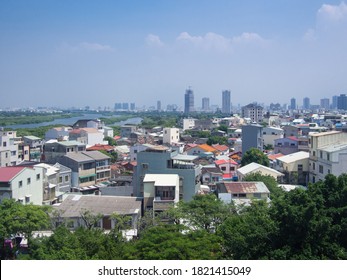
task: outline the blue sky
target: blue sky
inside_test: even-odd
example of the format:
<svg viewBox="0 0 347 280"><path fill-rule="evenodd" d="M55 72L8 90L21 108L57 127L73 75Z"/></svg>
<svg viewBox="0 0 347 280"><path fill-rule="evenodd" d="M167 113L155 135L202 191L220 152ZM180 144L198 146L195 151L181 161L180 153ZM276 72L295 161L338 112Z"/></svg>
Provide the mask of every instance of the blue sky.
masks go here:
<svg viewBox="0 0 347 280"><path fill-rule="evenodd" d="M221 105L221 90L230 89L233 105L255 102L268 104L272 102L289 103L290 98L295 97L299 106L305 96L310 97L312 104L319 104L319 99L347 92L347 2L340 1L300 0L283 0L271 1L251 0L183 1L179 0L155 1L106 1L56 0L34 1L0 0L0 108L49 106L70 107L113 107L115 102L135 102L137 106L155 106L157 100L161 100L163 108L168 104L183 105L185 90L191 85L195 96L195 107L200 107L202 97L210 97L210 104Z"/></svg>

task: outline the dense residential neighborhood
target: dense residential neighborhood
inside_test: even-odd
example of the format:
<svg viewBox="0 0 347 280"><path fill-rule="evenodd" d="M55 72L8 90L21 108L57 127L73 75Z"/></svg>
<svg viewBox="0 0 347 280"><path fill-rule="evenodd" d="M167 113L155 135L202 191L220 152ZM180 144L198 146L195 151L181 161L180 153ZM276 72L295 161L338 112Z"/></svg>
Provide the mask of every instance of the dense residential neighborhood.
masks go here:
<svg viewBox="0 0 347 280"><path fill-rule="evenodd" d="M82 228L86 230L98 229L107 234L118 230L125 242L140 242L151 228L163 226L166 230L179 224L188 228L181 232L200 230L200 225L193 224L195 219L202 219L204 215L212 217L210 222L201 227L211 234L223 234L217 228L225 226L224 219L228 217L249 215L254 209L268 205L271 209L279 206L280 199L295 191L297 196L316 191L328 176L342 179L347 170L345 155L347 147L347 133L344 129L343 114L334 115L334 122L325 122L333 115L324 113L308 114L303 112L291 111L287 114L273 113L263 114L261 106L246 105L242 110L242 115L213 117L202 126L198 115L191 117L182 114L174 127L167 127L126 124L118 128L119 135L115 135L112 127L108 127L99 119L81 119L71 126L55 127L47 130L42 138L33 135L17 136L17 131L5 129L0 130L0 200L3 205L9 199L23 206L38 206L45 210L49 223L37 228L33 227L29 235L21 229L16 230L7 228L0 232L3 243L2 258L9 258L6 249L16 247L16 252L30 252L29 240L37 246L40 236L49 240L62 225L72 234ZM345 246L339 254L325 255L302 255L303 258L346 258ZM194 205L199 197L214 198L213 206ZM347 207L346 186L340 185L340 189L343 209ZM213 207L224 207L225 217L221 219L215 217ZM266 258L298 258L297 252L286 257L278 255L266 255ZM192 213L200 207L207 207L208 213ZM22 243L16 244L12 242L16 236L22 238ZM339 218L346 222L346 213L344 209ZM239 256L254 259L257 255ZM151 258L143 252L142 258ZM303 200L301 207L308 207ZM130 257L122 254L121 259ZM345 225L341 233L347 230Z"/></svg>

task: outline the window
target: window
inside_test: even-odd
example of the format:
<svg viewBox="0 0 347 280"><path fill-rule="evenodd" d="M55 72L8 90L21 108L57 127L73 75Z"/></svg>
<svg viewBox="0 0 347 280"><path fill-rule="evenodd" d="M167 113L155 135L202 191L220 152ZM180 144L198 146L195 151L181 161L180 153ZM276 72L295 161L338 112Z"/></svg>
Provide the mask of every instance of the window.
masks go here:
<svg viewBox="0 0 347 280"><path fill-rule="evenodd" d="M27 184L29 185L31 182L31 178L27 178Z"/></svg>
<svg viewBox="0 0 347 280"><path fill-rule="evenodd" d="M303 165L302 164L298 164L298 171L303 171Z"/></svg>
<svg viewBox="0 0 347 280"><path fill-rule="evenodd" d="M30 203L30 196L26 196L25 199L25 203L28 204Z"/></svg>
<svg viewBox="0 0 347 280"><path fill-rule="evenodd" d="M316 154L314 150L312 153L315 158Z"/></svg>
<svg viewBox="0 0 347 280"><path fill-rule="evenodd" d="M312 168L314 171L315 169L315 163L313 163Z"/></svg>
<svg viewBox="0 0 347 280"><path fill-rule="evenodd" d="M323 158L323 153L324 152L320 151L320 158Z"/></svg>
<svg viewBox="0 0 347 280"><path fill-rule="evenodd" d="M15 156L16 155L16 151L11 151L11 156Z"/></svg>
<svg viewBox="0 0 347 280"><path fill-rule="evenodd" d="M319 173L321 173L322 175L323 171L323 165L319 165Z"/></svg>
<svg viewBox="0 0 347 280"><path fill-rule="evenodd" d="M222 172L223 171L226 171L226 167L221 167Z"/></svg>
<svg viewBox="0 0 347 280"><path fill-rule="evenodd" d="M40 180L40 174L36 174L36 180Z"/></svg>
<svg viewBox="0 0 347 280"><path fill-rule="evenodd" d="M59 176L59 183L62 183L62 176Z"/></svg>
<svg viewBox="0 0 347 280"><path fill-rule="evenodd" d="M261 198L261 193L254 193L253 196L255 198Z"/></svg>
<svg viewBox="0 0 347 280"><path fill-rule="evenodd" d="M23 184L22 180L18 182L18 186L21 187L23 186Z"/></svg>
<svg viewBox="0 0 347 280"><path fill-rule="evenodd" d="M65 175L65 182L68 182L69 180L69 176L67 175Z"/></svg>
<svg viewBox="0 0 347 280"><path fill-rule="evenodd" d="M6 147L7 146L7 142L5 140L3 143L3 147Z"/></svg>
<svg viewBox="0 0 347 280"><path fill-rule="evenodd" d="M330 161L330 153L327 153L327 160Z"/></svg>

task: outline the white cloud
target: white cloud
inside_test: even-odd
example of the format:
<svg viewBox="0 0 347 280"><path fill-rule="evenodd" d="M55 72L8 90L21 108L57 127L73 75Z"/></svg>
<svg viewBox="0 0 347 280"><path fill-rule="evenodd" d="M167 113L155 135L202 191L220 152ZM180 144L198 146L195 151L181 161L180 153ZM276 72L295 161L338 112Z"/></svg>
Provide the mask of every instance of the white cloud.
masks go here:
<svg viewBox="0 0 347 280"><path fill-rule="evenodd" d="M146 43L148 46L155 47L160 47L164 46L164 43L161 41L159 36L151 34L149 34L146 38Z"/></svg>
<svg viewBox="0 0 347 280"><path fill-rule="evenodd" d="M255 33L244 33L238 36L232 38L228 38L218 34L211 32L207 33L203 36L193 36L186 32L182 32L176 39L176 41L181 42L185 42L191 44L196 47L206 50L214 50L222 52L227 52L232 50L234 44L241 43L263 43L266 41L259 35Z"/></svg>
<svg viewBox="0 0 347 280"><path fill-rule="evenodd" d="M60 47L60 49L67 51L73 52L80 51L102 52L108 51L112 51L114 50L111 46L107 45L104 45L97 43L82 42L76 45L72 45L67 43L62 43Z"/></svg>
<svg viewBox="0 0 347 280"><path fill-rule="evenodd" d="M259 34L255 33L251 33L245 32L238 36L233 38L233 42L238 43L265 43L266 40L262 38Z"/></svg>
<svg viewBox="0 0 347 280"><path fill-rule="evenodd" d="M347 5L343 2L342 1L339 5L335 5L323 4L317 13L318 18L321 19L331 21L340 21L347 18Z"/></svg>
<svg viewBox="0 0 347 280"><path fill-rule="evenodd" d="M90 51L112 51L113 49L112 47L108 45L104 45L96 43L93 43L83 42L79 44L79 48L84 49Z"/></svg>

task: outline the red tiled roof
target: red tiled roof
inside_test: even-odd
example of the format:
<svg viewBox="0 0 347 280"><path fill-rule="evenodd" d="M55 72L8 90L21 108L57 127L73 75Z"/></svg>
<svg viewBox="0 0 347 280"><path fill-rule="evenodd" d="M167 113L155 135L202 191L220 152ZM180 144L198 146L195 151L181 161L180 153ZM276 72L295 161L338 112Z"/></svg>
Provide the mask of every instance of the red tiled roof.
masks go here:
<svg viewBox="0 0 347 280"><path fill-rule="evenodd" d="M217 152L217 150L211 146L207 144L201 144L197 146L207 152Z"/></svg>
<svg viewBox="0 0 347 280"><path fill-rule="evenodd" d="M113 146L100 144L97 144L95 145L88 148L87 147L87 151L98 151L102 150L107 151L113 150L114 148Z"/></svg>
<svg viewBox="0 0 347 280"><path fill-rule="evenodd" d="M229 150L229 147L225 145L215 144L213 145L212 146L212 147L220 151L225 151Z"/></svg>
<svg viewBox="0 0 347 280"><path fill-rule="evenodd" d="M0 167L0 182L8 182L10 181L16 176L24 169L27 167L21 166L16 166L14 167Z"/></svg>
<svg viewBox="0 0 347 280"><path fill-rule="evenodd" d="M296 137L294 136L290 136L286 138L293 140L294 141L298 141L300 140Z"/></svg>
<svg viewBox="0 0 347 280"><path fill-rule="evenodd" d="M120 139L122 137L120 136L114 136L113 139L116 140Z"/></svg>
<svg viewBox="0 0 347 280"><path fill-rule="evenodd" d="M225 160L226 159L222 159L220 160L216 160L215 163L217 165L226 164L228 163L236 165L238 164L232 159L229 159L229 161Z"/></svg>

